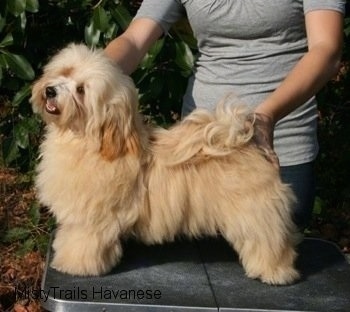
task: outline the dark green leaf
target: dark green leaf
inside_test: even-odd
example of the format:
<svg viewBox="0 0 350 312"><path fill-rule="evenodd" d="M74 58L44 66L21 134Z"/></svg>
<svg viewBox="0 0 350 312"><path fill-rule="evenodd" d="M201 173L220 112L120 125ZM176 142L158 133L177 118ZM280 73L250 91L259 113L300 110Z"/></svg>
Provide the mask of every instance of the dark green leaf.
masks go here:
<svg viewBox="0 0 350 312"><path fill-rule="evenodd" d="M180 40L184 42L192 49L197 49L197 42L194 36L190 25L187 19L183 18L185 19L182 19L178 22L172 27L171 31L175 31L174 32Z"/></svg>
<svg viewBox="0 0 350 312"><path fill-rule="evenodd" d="M344 32L347 37L350 35L350 17L348 17L344 19Z"/></svg>
<svg viewBox="0 0 350 312"><path fill-rule="evenodd" d="M85 41L88 46L97 46L99 42L101 32L95 26L95 25L93 21L88 25L90 26L85 27Z"/></svg>
<svg viewBox="0 0 350 312"><path fill-rule="evenodd" d="M44 254L47 252L48 247L50 239L50 236L48 235L43 235L45 234L38 236L36 239L36 246L41 253Z"/></svg>
<svg viewBox="0 0 350 312"><path fill-rule="evenodd" d="M122 5L118 5L115 9L111 11L111 13L113 17L117 22L124 31L128 26L130 23L132 19L132 17L127 9Z"/></svg>
<svg viewBox="0 0 350 312"><path fill-rule="evenodd" d="M16 142L17 146L18 146L23 149L27 148L29 144L29 132L27 128L23 122L16 124L14 130L14 135Z"/></svg>
<svg viewBox="0 0 350 312"><path fill-rule="evenodd" d="M194 58L192 53L188 45L183 42L177 42L175 43L176 51L175 63L182 69L184 76L188 76L190 74L194 64Z"/></svg>
<svg viewBox="0 0 350 312"><path fill-rule="evenodd" d="M3 140L3 149L4 161L6 165L9 165L15 160L19 157L19 150L15 140L13 137L9 137Z"/></svg>
<svg viewBox="0 0 350 312"><path fill-rule="evenodd" d="M0 33L1 33L3 29L6 24L6 18L0 14Z"/></svg>
<svg viewBox="0 0 350 312"><path fill-rule="evenodd" d="M50 216L47 222L47 226L49 231L53 231L55 229L56 225L56 221L55 217L51 216L51 218Z"/></svg>
<svg viewBox="0 0 350 312"><path fill-rule="evenodd" d="M6 52L3 55L8 67L20 78L24 79L25 80L33 80L35 76L34 70L30 64L23 56Z"/></svg>
<svg viewBox="0 0 350 312"><path fill-rule="evenodd" d="M318 215L320 215L322 212L324 207L324 203L320 197L316 196L314 203L313 210L313 214Z"/></svg>
<svg viewBox="0 0 350 312"><path fill-rule="evenodd" d="M100 30L101 32L105 32L109 27L109 19L107 15L105 10L101 7L99 5L94 11L92 20L94 25L94 28Z"/></svg>
<svg viewBox="0 0 350 312"><path fill-rule="evenodd" d="M26 0L26 10L30 12L35 13L39 11L39 4L38 0Z"/></svg>
<svg viewBox="0 0 350 312"><path fill-rule="evenodd" d="M114 23L114 24L108 26L110 27L106 30L105 30L104 34L104 38L108 41L109 41L114 38L116 37L118 30L118 25Z"/></svg>
<svg viewBox="0 0 350 312"><path fill-rule="evenodd" d="M31 237L29 237L29 238L25 240L23 244L22 244L20 249L18 250L17 255L22 257L23 256L28 253L34 250L36 245L36 244L35 240Z"/></svg>
<svg viewBox="0 0 350 312"><path fill-rule="evenodd" d="M14 16L18 16L24 12L26 8L26 0L12 0L7 2L8 4L8 8L9 12L11 12Z"/></svg>
<svg viewBox="0 0 350 312"><path fill-rule="evenodd" d="M162 49L164 45L165 40L164 39L164 38L161 39L156 41L152 46L149 51L150 54L157 56L160 52Z"/></svg>
<svg viewBox="0 0 350 312"><path fill-rule="evenodd" d="M23 149L27 148L29 145L29 138L31 134L37 134L39 130L39 128L38 124L34 118L29 117L23 119L15 125L14 130L14 134L16 145Z"/></svg>
<svg viewBox="0 0 350 312"><path fill-rule="evenodd" d="M160 39L162 40L157 40L156 42L151 48L145 56L140 64L140 68L149 69L153 68L155 66L155 62L157 57L162 49L164 45L164 39Z"/></svg>
<svg viewBox="0 0 350 312"><path fill-rule="evenodd" d="M29 210L29 212L30 222L31 222L33 226L38 226L40 219L40 207L38 203L36 202L32 204Z"/></svg>
<svg viewBox="0 0 350 312"><path fill-rule="evenodd" d="M14 242L25 239L29 236L30 232L31 231L27 228L21 227L16 227L9 229L6 233L3 239L4 242L8 242L9 243Z"/></svg>
<svg viewBox="0 0 350 312"><path fill-rule="evenodd" d="M16 107L20 104L29 96L31 92L31 88L30 85L27 84L19 90L15 95L12 101L12 105L15 107Z"/></svg>
<svg viewBox="0 0 350 312"><path fill-rule="evenodd" d="M27 23L27 19L26 14L24 11L18 18L17 16L18 21L18 25L19 24L22 31L23 31L24 33L25 29Z"/></svg>
<svg viewBox="0 0 350 312"><path fill-rule="evenodd" d="M0 50L0 68L5 68L7 67L7 63L3 54L2 55Z"/></svg>
<svg viewBox="0 0 350 312"><path fill-rule="evenodd" d="M10 33L6 35L4 39L0 42L0 48L2 48L12 45L14 40L13 39L12 33Z"/></svg>

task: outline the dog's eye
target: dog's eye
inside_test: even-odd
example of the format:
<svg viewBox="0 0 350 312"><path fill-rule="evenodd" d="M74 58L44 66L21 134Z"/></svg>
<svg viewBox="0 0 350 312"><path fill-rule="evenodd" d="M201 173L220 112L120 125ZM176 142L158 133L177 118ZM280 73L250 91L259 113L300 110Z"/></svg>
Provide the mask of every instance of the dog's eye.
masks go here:
<svg viewBox="0 0 350 312"><path fill-rule="evenodd" d="M84 95L85 91L83 86L78 86L76 89L77 93L81 95Z"/></svg>

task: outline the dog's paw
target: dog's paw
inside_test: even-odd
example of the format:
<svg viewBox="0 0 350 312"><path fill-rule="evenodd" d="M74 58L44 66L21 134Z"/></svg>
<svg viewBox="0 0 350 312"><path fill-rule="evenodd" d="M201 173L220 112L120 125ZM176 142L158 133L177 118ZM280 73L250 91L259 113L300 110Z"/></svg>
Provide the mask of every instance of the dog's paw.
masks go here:
<svg viewBox="0 0 350 312"><path fill-rule="evenodd" d="M78 263L69 261L70 260L65 260L60 257L54 257L50 265L52 268L62 273L68 274L76 276L90 276L99 275L95 267L93 270L90 268L86 268L86 266L84 265L79 265Z"/></svg>
<svg viewBox="0 0 350 312"><path fill-rule="evenodd" d="M50 266L60 272L78 276L95 276L102 275L107 273L118 263L120 259L122 254L121 250L117 244L115 247L110 249L102 255L100 253L80 250L72 250L66 251L60 250L55 252L53 259Z"/></svg>
<svg viewBox="0 0 350 312"><path fill-rule="evenodd" d="M291 267L292 268L277 268L272 272L269 274L263 274L259 277L261 281L267 284L274 285L287 285L295 283L299 278L300 280L300 275L298 271L295 269Z"/></svg>
<svg viewBox="0 0 350 312"><path fill-rule="evenodd" d="M108 272L112 267L112 265L107 265L107 264L96 259L90 259L88 262L80 258L75 260L71 261L72 259L60 257L55 256L52 261L50 265L51 267L60 272L72 275L79 276L93 276L102 275Z"/></svg>

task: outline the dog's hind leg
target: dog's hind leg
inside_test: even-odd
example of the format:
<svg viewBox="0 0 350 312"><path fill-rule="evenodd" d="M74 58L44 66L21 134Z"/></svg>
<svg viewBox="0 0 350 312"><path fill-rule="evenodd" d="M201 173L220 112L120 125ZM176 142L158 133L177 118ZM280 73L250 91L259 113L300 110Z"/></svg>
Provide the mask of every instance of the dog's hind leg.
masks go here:
<svg viewBox="0 0 350 312"><path fill-rule="evenodd" d="M53 243L54 255L51 266L59 271L74 275L81 275L86 276L103 274L111 270L113 266L117 264L122 255L122 247L117 235L115 229L108 231L95 232L88 228L75 224L60 226L58 229Z"/></svg>
<svg viewBox="0 0 350 312"><path fill-rule="evenodd" d="M245 215L238 215L232 216L231 220L226 220L224 229L221 231L223 235L238 253L241 262L245 270L247 276L251 278L258 278L262 281L269 284L280 285L289 284L295 281L299 277L299 273L295 270L294 265L295 259L297 255L294 249L295 243L295 233L290 229L286 225L289 221L284 221L278 212L274 215L265 215L260 213Z"/></svg>
<svg viewBox="0 0 350 312"><path fill-rule="evenodd" d="M251 239L246 239L241 246L239 253L239 257L248 277L253 278L258 278L263 282L268 284L281 285L289 284L295 281L299 277L299 273L294 269L294 262L296 255L295 251L287 242L285 246L273 247L264 241L255 241Z"/></svg>

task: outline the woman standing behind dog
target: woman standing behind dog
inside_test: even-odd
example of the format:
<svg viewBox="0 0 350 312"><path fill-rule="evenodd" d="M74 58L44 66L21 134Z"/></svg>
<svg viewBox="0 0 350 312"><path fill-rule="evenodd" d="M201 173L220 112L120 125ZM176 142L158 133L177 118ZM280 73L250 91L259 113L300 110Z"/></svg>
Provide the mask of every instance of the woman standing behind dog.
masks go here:
<svg viewBox="0 0 350 312"><path fill-rule="evenodd" d="M318 153L317 132L317 103L314 96L337 71L339 66L342 44L343 19L345 0L248 0L144 0L136 16L125 32L109 44L105 50L108 56L120 65L126 74L133 72L154 42L168 31L173 24L186 14L198 43L198 58L183 101L183 116L187 114L197 107L204 107L212 109L225 94L232 92L236 94L246 103L253 106L256 117L256 140L258 145L265 150L269 159L279 166L283 182L291 184L298 201L295 213L295 221L301 229L307 226L311 216L314 198L314 184L313 163Z"/></svg>

